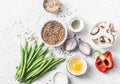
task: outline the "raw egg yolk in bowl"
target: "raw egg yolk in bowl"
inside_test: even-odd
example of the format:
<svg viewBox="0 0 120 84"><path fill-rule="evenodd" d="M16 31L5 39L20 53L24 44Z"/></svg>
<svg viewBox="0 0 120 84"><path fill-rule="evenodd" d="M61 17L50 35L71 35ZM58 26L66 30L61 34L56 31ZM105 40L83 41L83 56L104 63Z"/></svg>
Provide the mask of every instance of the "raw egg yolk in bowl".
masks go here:
<svg viewBox="0 0 120 84"><path fill-rule="evenodd" d="M85 60L83 58L79 57L73 57L69 59L67 66L68 71L72 74L75 75L81 75L85 73L87 69L87 64Z"/></svg>

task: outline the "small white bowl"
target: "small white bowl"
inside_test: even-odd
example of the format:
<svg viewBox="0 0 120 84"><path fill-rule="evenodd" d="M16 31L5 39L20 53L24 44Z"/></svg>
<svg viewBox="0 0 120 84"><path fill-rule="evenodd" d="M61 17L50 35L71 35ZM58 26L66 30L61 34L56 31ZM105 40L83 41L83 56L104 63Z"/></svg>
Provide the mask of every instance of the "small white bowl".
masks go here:
<svg viewBox="0 0 120 84"><path fill-rule="evenodd" d="M68 60L67 65L67 69L69 73L75 76L79 76L84 74L87 70L87 63L83 58L78 56L73 56L75 57L72 57ZM72 72L69 68L69 62L74 58L78 58L82 60L84 68L83 71L82 71L78 73Z"/></svg>
<svg viewBox="0 0 120 84"><path fill-rule="evenodd" d="M45 10L46 11L50 13L54 13L58 12L58 11L60 7L60 0L56 0L57 4L58 4L57 9L50 11L52 10L47 10L45 7L45 5L48 0L44 0L43 3L43 7ZM52 1L53 0L51 0L51 1Z"/></svg>
<svg viewBox="0 0 120 84"><path fill-rule="evenodd" d="M64 84L68 84L68 78L66 74L62 72L56 72L54 76L53 77L53 82L52 80L53 84L60 84L62 83L63 84L64 81ZM57 82L58 83L56 83L56 82Z"/></svg>
<svg viewBox="0 0 120 84"><path fill-rule="evenodd" d="M53 47L57 47L61 45L66 41L68 33L67 30L66 26L62 21L58 20L50 20L45 23L44 24L41 29L40 32L41 40L48 46ZM42 30L45 24L49 22L50 21L56 21L60 23L61 23L65 30L65 36L63 40L59 43L55 45L51 45L45 42L42 37Z"/></svg>
<svg viewBox="0 0 120 84"><path fill-rule="evenodd" d="M102 21L100 22L95 24L90 30L89 35L89 36L94 44L98 47L104 49L111 47L114 45L117 39L117 36L118 32L116 31L115 41L113 43L109 44L105 43L107 44L96 44L92 39L92 35L90 33L92 30L96 25L97 24L101 23L101 22L105 22L112 23L107 21L106 21ZM115 30L117 29L115 28L114 28Z"/></svg>
<svg viewBox="0 0 120 84"><path fill-rule="evenodd" d="M73 32L79 32L83 30L84 26L84 22L82 18L76 17L72 17L68 23L68 28ZM74 29L72 26L72 23L76 20L80 21L79 28L78 29Z"/></svg>

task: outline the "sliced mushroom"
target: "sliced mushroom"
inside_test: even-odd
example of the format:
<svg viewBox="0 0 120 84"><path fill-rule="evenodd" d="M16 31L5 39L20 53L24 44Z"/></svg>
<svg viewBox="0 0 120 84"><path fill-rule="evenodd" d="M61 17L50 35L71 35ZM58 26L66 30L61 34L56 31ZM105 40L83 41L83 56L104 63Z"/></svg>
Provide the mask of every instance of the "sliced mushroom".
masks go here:
<svg viewBox="0 0 120 84"><path fill-rule="evenodd" d="M99 44L98 41L98 39L92 39L95 44Z"/></svg>
<svg viewBox="0 0 120 84"><path fill-rule="evenodd" d="M111 43L111 40L108 38L109 43Z"/></svg>
<svg viewBox="0 0 120 84"><path fill-rule="evenodd" d="M101 30L99 28L95 27L95 29L94 27L90 33L91 35L95 35Z"/></svg>
<svg viewBox="0 0 120 84"><path fill-rule="evenodd" d="M113 29L114 27L112 23L111 23L108 25L110 26L108 27Z"/></svg>
<svg viewBox="0 0 120 84"><path fill-rule="evenodd" d="M105 36L102 36L99 38L101 43L110 43L108 44L112 43L112 39Z"/></svg>
<svg viewBox="0 0 120 84"><path fill-rule="evenodd" d="M104 36L101 36L99 39L101 43L106 43Z"/></svg>
<svg viewBox="0 0 120 84"><path fill-rule="evenodd" d="M106 32L109 33L109 29L107 29Z"/></svg>
<svg viewBox="0 0 120 84"><path fill-rule="evenodd" d="M96 24L97 26L97 27L101 28L105 28L106 22L102 21L103 22L100 22Z"/></svg>
<svg viewBox="0 0 120 84"><path fill-rule="evenodd" d="M112 42L110 38L104 38L106 39L106 43L112 44L110 43Z"/></svg>
<svg viewBox="0 0 120 84"><path fill-rule="evenodd" d="M111 38L104 36L103 37L105 41L105 43L107 43L111 44L113 42L112 38Z"/></svg>
<svg viewBox="0 0 120 84"><path fill-rule="evenodd" d="M114 32L115 30L114 31L114 26L111 22L109 25L110 32Z"/></svg>
<svg viewBox="0 0 120 84"><path fill-rule="evenodd" d="M101 25L100 27L102 28L106 28L105 27Z"/></svg>
<svg viewBox="0 0 120 84"><path fill-rule="evenodd" d="M116 31L114 31L112 32L111 33L114 38L116 35Z"/></svg>
<svg viewBox="0 0 120 84"><path fill-rule="evenodd" d="M110 33L110 29L106 29L108 30L105 32Z"/></svg>
<svg viewBox="0 0 120 84"><path fill-rule="evenodd" d="M101 27L102 29L105 28L106 23L104 22L100 22L95 25L90 33L91 35L95 35L100 31Z"/></svg>
<svg viewBox="0 0 120 84"><path fill-rule="evenodd" d="M108 28L107 33L111 33L111 34L114 38L116 36L116 32L114 28L114 25L113 24L109 24L109 30Z"/></svg>

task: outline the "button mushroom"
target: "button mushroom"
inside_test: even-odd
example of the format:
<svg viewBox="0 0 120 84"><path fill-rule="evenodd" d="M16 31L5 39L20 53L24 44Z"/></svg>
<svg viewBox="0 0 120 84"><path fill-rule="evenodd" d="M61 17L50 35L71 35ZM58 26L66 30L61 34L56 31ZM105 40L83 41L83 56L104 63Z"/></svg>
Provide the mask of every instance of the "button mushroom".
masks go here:
<svg viewBox="0 0 120 84"><path fill-rule="evenodd" d="M90 33L91 35L95 35L101 30L97 27L95 27L95 29L94 27Z"/></svg>

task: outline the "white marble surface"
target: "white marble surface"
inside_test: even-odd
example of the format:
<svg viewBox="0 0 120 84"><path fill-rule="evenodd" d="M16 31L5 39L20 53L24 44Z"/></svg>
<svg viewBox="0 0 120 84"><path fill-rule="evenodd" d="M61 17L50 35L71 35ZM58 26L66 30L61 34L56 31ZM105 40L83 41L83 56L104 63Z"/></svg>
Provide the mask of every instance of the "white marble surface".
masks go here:
<svg viewBox="0 0 120 84"><path fill-rule="evenodd" d="M22 40L21 38L25 37L29 37L31 35L26 35L25 32L30 32L30 34L34 34L35 32L35 36L38 37L38 38L40 42L40 31L39 31L43 24L43 23L49 19L57 19L62 21L66 23L68 22L69 18L73 15L78 15L83 18L86 24L85 28L82 33L78 33L78 37L81 37L92 45L94 49L98 49L91 41L88 35L88 32L91 27L97 22L105 20L105 21L109 21L113 22L116 27L118 31L118 37L116 42L115 45L110 48L106 49L99 49L103 51L108 50L110 50L113 54L114 61L115 63L115 67L111 70L104 74L98 71L94 65L95 61L95 55L88 57L87 57L83 55L78 51L72 53L73 57L75 55L79 55L84 58L87 62L88 64L88 68L87 73L82 76L78 77L73 76L68 73L65 66L66 62L63 63L58 66L56 70L50 72L45 75L40 79L37 81L33 83L36 84L44 84L49 83L49 80L51 80L54 73L59 71L61 72L65 72L68 76L70 81L69 84L120 84L120 36L119 32L120 26L120 0L60 0L63 5L63 12L58 15L52 14L45 12L42 6L42 1L44 0L0 0L0 84L18 84L14 77L15 73L15 69L19 62L20 55L19 50L19 44ZM71 12L73 12L71 16L68 16L64 17L64 13L65 14L71 14ZM60 54L56 53L57 56L62 56L64 55ZM66 56L66 59L70 58L70 56ZM70 10L65 10L68 8ZM62 18L59 17L63 16ZM58 48L57 51L55 52L58 52ZM17 36L20 35L22 36Z"/></svg>

